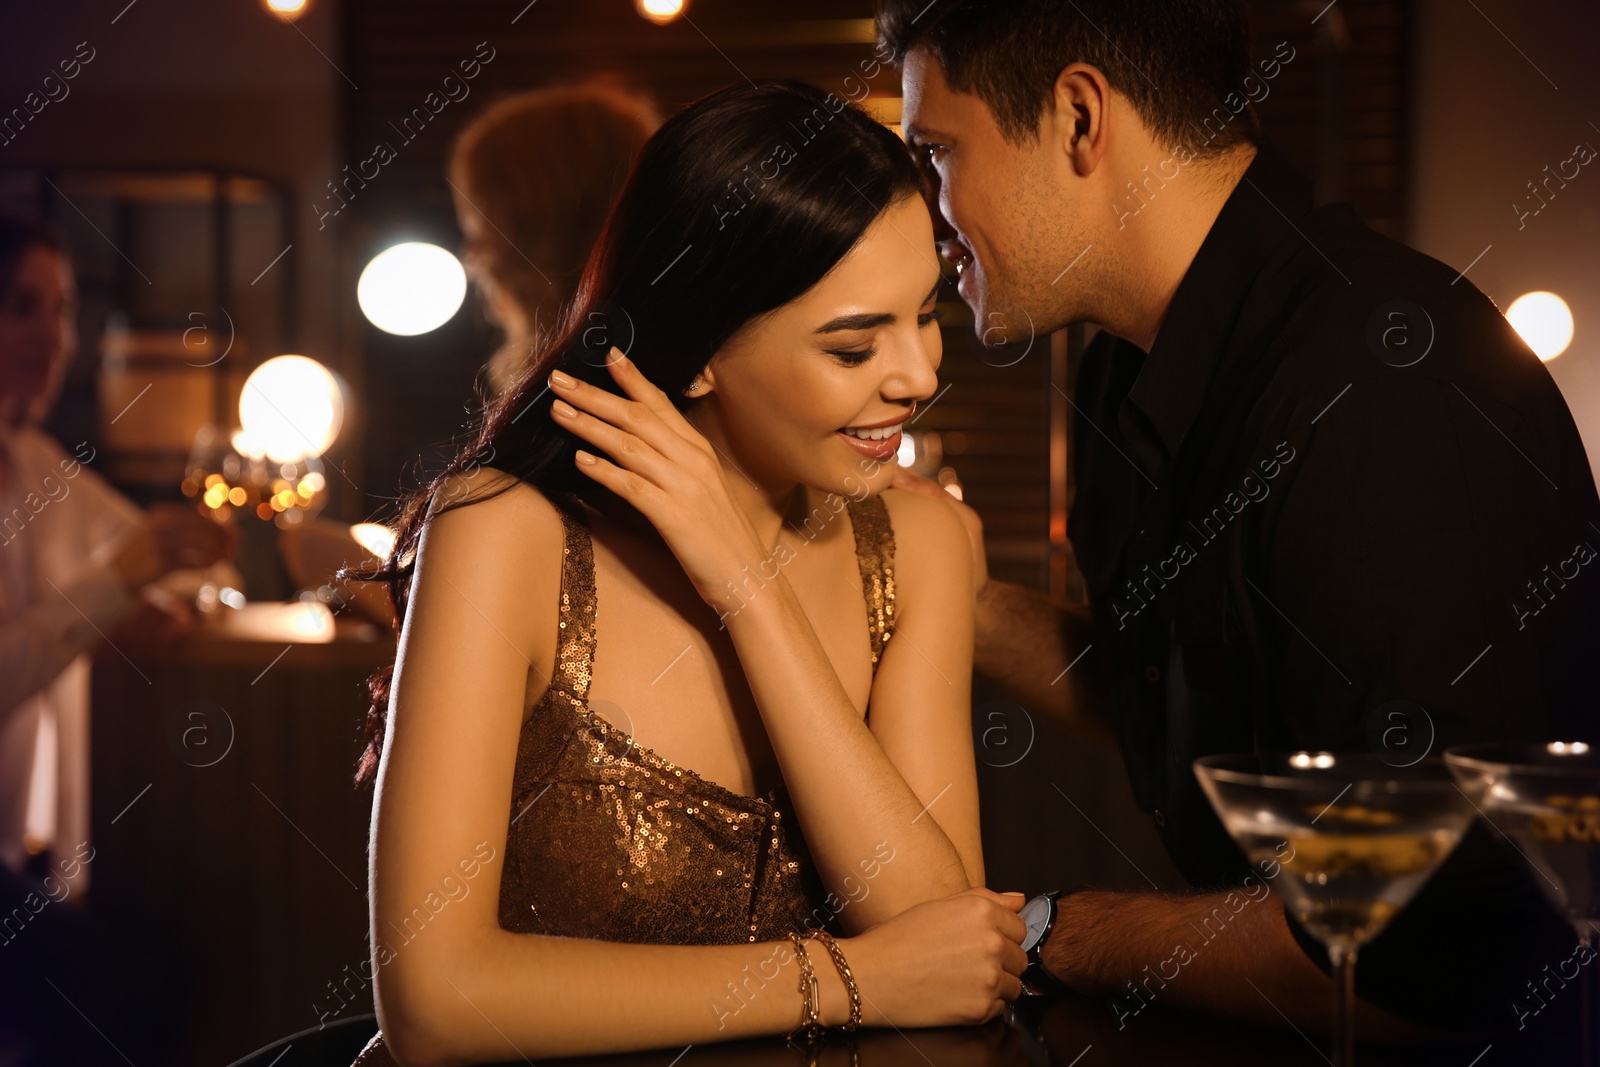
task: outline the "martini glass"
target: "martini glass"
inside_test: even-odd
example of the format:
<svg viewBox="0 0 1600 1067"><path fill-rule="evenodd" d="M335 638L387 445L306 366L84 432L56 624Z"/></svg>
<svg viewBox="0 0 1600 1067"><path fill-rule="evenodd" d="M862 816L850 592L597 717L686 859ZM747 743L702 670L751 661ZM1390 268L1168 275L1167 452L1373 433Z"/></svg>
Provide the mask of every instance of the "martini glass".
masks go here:
<svg viewBox="0 0 1600 1067"><path fill-rule="evenodd" d="M1584 742L1555 742L1547 744L1472 744L1447 749L1445 760L1463 790L1494 828L1510 838L1534 872L1538 883L1556 909L1573 925L1586 956L1594 950L1600 915L1600 755ZM1600 991L1592 966L1582 968L1582 1044L1584 1064L1593 1066L1600 1058L1595 1041L1596 998Z"/></svg>
<svg viewBox="0 0 1600 1067"><path fill-rule="evenodd" d="M1335 988L1333 1046L1335 1067L1353 1064L1354 967L1359 948L1376 936L1409 901L1455 846L1475 814L1441 760L1427 759L1399 768L1376 755L1317 752L1209 756L1194 761L1196 774L1221 821L1254 867L1276 874L1286 904L1302 925L1328 948Z"/></svg>

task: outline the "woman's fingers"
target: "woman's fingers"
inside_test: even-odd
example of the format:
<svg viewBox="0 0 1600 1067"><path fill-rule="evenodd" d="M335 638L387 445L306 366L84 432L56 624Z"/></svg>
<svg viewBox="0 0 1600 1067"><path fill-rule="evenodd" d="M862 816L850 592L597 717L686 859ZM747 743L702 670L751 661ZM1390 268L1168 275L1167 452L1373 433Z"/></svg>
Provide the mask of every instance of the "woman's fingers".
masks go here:
<svg viewBox="0 0 1600 1067"><path fill-rule="evenodd" d="M659 488L691 500L718 476L718 464L711 444L683 418L659 388L649 381L614 347L608 367L628 396L619 395L554 370L550 377L551 388L558 393L550 412L579 437L611 456L617 466L642 476Z"/></svg>
<svg viewBox="0 0 1600 1067"><path fill-rule="evenodd" d="M583 450L578 450L576 457L577 469L628 502L655 525L661 520L661 506L670 496L643 476L620 467L608 460Z"/></svg>
<svg viewBox="0 0 1600 1067"><path fill-rule="evenodd" d="M613 345L607 365L613 377L630 397L643 404L670 429L694 446L709 452L710 444L682 414L663 391L647 378L625 354Z"/></svg>
<svg viewBox="0 0 1600 1067"><path fill-rule="evenodd" d="M665 539L704 601L720 610L731 577L749 569L748 561L760 558L765 552L747 518L730 496L716 450L627 359L614 349L609 368L625 396L554 371L549 381L558 398L551 403L551 417L606 457L575 457L585 475L634 505Z"/></svg>
<svg viewBox="0 0 1600 1067"><path fill-rule="evenodd" d="M1005 949L1003 965L1007 975L1019 976L1025 971L1028 965L1028 957L1026 952L1017 944L1008 943Z"/></svg>
<svg viewBox="0 0 1600 1067"><path fill-rule="evenodd" d="M1017 891L997 892L982 886L973 886L961 892L971 895L983 896L1004 907L1014 912L1019 912L1026 902L1027 894Z"/></svg>
<svg viewBox="0 0 1600 1067"><path fill-rule="evenodd" d="M614 458L618 465L643 476L662 488L671 487L674 467L657 450L640 437L557 398L552 403L552 416L578 436Z"/></svg>
<svg viewBox="0 0 1600 1067"><path fill-rule="evenodd" d="M997 893L982 887L974 887L972 891L985 896L1006 910L996 917L996 925L1009 939L1019 945L1027 937L1027 922L1020 917L1020 912L1027 899L1025 894L1017 892Z"/></svg>
<svg viewBox="0 0 1600 1067"><path fill-rule="evenodd" d="M614 347L606 367L626 395L621 396L554 370L550 377L550 385L557 394L574 406L608 423L634 434L665 456L676 458L687 444L702 452L709 452L709 444L687 422L661 391Z"/></svg>
<svg viewBox="0 0 1600 1067"><path fill-rule="evenodd" d="M613 345L606 362L606 367L628 397L644 405L658 415L664 415L669 411L677 413L662 391L645 377L631 360Z"/></svg>

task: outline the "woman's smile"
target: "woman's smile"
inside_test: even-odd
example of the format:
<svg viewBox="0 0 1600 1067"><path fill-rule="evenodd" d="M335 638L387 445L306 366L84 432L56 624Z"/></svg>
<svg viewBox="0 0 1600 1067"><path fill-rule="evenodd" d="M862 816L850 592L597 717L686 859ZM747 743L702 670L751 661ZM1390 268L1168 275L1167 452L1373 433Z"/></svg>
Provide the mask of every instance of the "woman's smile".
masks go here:
<svg viewBox="0 0 1600 1067"><path fill-rule="evenodd" d="M875 459L886 460L897 454L901 441L903 425L915 408L915 403L912 408L892 421L843 427L835 432L850 447L859 453Z"/></svg>

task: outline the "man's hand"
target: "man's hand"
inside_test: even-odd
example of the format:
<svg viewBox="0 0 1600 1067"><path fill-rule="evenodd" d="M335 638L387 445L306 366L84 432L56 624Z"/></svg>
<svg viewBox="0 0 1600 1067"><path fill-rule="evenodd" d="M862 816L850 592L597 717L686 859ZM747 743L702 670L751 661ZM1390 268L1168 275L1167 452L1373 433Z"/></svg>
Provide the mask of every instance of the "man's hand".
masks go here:
<svg viewBox="0 0 1600 1067"><path fill-rule="evenodd" d="M988 570L984 542L982 520L974 509L958 499L938 483L904 468L898 468L889 487L944 500L955 509L967 531L972 549L975 600L988 581Z"/></svg>
<svg viewBox="0 0 1600 1067"><path fill-rule="evenodd" d="M165 651L193 632L196 624L193 611L188 604L153 590L138 594L137 605L131 615L107 635L105 643L112 649L130 659L149 658Z"/></svg>
<svg viewBox="0 0 1600 1067"><path fill-rule="evenodd" d="M162 501L150 507L140 524L126 536L113 560L113 565L130 590L136 591L173 570L205 567L224 559L231 559L237 551L240 535L237 527L218 523L199 513L193 506Z"/></svg>
<svg viewBox="0 0 1600 1067"><path fill-rule="evenodd" d="M1277 1027L1286 1020L1305 1031L1328 1035L1334 984L1304 953L1289 931L1281 899L1263 879L1253 877L1232 891L1189 895L1082 891L1061 899L1057 921L1040 954L1048 972L1077 993L1108 998L1121 1026L1129 1026L1150 1002ZM1419 1041L1442 1036L1363 1001L1356 1002L1357 1031L1362 1040Z"/></svg>

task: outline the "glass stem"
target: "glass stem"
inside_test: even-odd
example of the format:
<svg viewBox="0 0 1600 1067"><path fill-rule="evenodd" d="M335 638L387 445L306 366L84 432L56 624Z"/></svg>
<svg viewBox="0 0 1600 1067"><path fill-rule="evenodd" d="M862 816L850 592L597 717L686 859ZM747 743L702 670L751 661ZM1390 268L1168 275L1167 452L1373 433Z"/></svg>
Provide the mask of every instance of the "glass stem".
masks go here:
<svg viewBox="0 0 1600 1067"><path fill-rule="evenodd" d="M1334 1023L1332 1046L1334 1067L1354 1067L1354 1016L1355 998L1354 975L1357 951L1353 944L1335 943L1329 945L1329 954L1333 967L1333 979L1335 988Z"/></svg>

